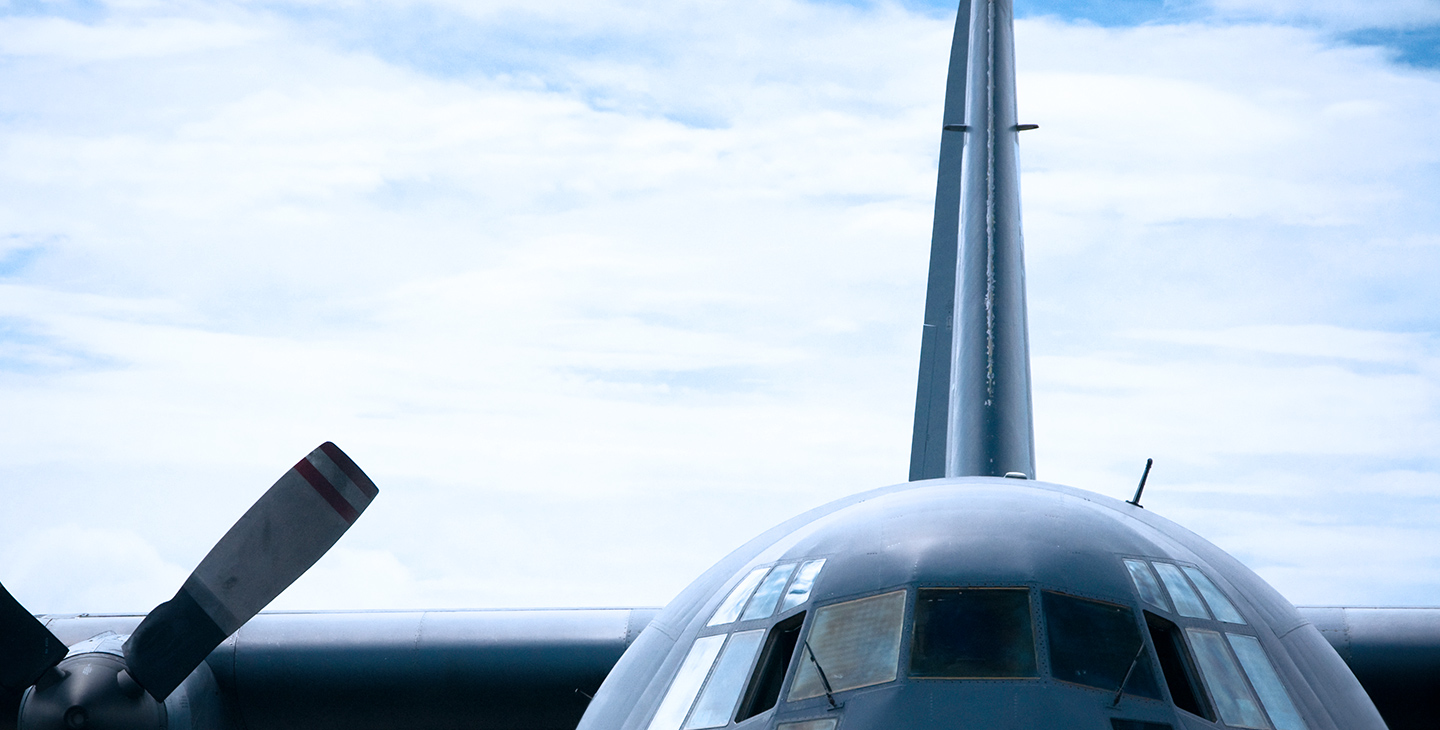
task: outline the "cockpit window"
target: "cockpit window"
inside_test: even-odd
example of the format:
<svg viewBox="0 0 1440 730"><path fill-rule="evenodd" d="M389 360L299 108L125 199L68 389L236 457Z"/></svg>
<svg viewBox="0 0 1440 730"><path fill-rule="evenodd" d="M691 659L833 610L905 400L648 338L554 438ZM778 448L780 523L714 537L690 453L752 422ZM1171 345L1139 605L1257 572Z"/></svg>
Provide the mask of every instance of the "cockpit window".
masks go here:
<svg viewBox="0 0 1440 730"><path fill-rule="evenodd" d="M1227 638L1248 678L1258 694L1265 709L1277 730L1306 730L1306 725L1300 717L1257 638L1253 636L1227 633Z"/></svg>
<svg viewBox="0 0 1440 730"><path fill-rule="evenodd" d="M1270 726L1256 698L1247 685L1235 661L1225 647L1225 641L1218 632L1191 628L1186 630L1200 672L1208 688L1221 719L1225 724L1235 727L1269 730Z"/></svg>
<svg viewBox="0 0 1440 730"><path fill-rule="evenodd" d="M1052 675L1059 680L1116 692L1123 691L1129 694L1158 699L1162 698L1155 680L1155 673L1134 615L1130 609L1118 605L1047 591L1043 591L1042 602L1046 623Z"/></svg>
<svg viewBox="0 0 1440 730"><path fill-rule="evenodd" d="M697 639L679 668L661 704L649 725L649 730L678 730L720 652L726 636L722 634Z"/></svg>
<svg viewBox="0 0 1440 730"><path fill-rule="evenodd" d="M981 589L923 588L918 591L910 672L911 677L946 678L1014 678L1038 676L1033 627L1028 589Z"/></svg>
<svg viewBox="0 0 1440 730"><path fill-rule="evenodd" d="M734 622L739 616L747 601L769 569L764 566L753 570L742 579L715 611L707 626L715 626Z"/></svg>
<svg viewBox="0 0 1440 730"><path fill-rule="evenodd" d="M765 633L764 629L733 633L728 641L686 725L685 730L722 727L729 723L745 685Z"/></svg>
<svg viewBox="0 0 1440 730"><path fill-rule="evenodd" d="M825 559L806 561L800 567L786 594L780 610L783 612L800 605L808 600L814 583L825 563Z"/></svg>
<svg viewBox="0 0 1440 730"><path fill-rule="evenodd" d="M1140 560L1125 559L1124 563L1132 578L1141 599L1150 604L1165 611L1172 610L1170 604L1154 574L1146 563Z"/></svg>
<svg viewBox="0 0 1440 730"><path fill-rule="evenodd" d="M823 671L832 691L837 692L896 680L907 592L901 590L866 598L820 607L814 611L813 625L797 650L799 668L787 698L790 702L824 695L826 690L817 666Z"/></svg>
<svg viewBox="0 0 1440 730"><path fill-rule="evenodd" d="M1223 622L1242 625L1246 623L1232 604L1212 581L1196 568L1184 565L1183 570L1201 594L1216 618Z"/></svg>
<svg viewBox="0 0 1440 730"><path fill-rule="evenodd" d="M1182 616L1203 619L1211 619L1209 612L1178 566L1158 561L1153 564L1174 603L1177 612Z"/></svg>
<svg viewBox="0 0 1440 730"><path fill-rule="evenodd" d="M797 564L791 563L776 566L759 585L744 612L741 620L746 621L767 618L772 614Z"/></svg>

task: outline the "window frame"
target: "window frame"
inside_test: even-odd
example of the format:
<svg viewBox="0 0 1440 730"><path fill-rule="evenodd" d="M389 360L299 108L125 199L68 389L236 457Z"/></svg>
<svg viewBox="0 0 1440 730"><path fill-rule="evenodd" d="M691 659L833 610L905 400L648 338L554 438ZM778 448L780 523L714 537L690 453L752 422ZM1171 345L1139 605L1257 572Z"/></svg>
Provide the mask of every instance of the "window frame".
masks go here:
<svg viewBox="0 0 1440 730"><path fill-rule="evenodd" d="M904 675L907 680L928 681L987 681L998 682L1043 680L1051 676L1048 660L1048 644L1046 653L1041 651L1041 632L1045 628L1038 614L1041 609L1038 599L1039 588L1029 583L1021 585L1009 585L989 584L964 586L950 585L913 585L914 593L907 611L905 622L907 630L902 640L901 663L905 666ZM1036 675L1030 676L928 676L913 674L920 594L921 590L928 591L946 590L957 591L1003 590L1026 592L1033 654Z"/></svg>
<svg viewBox="0 0 1440 730"><path fill-rule="evenodd" d="M1220 716L1211 682L1194 658L1195 654L1188 631L1194 629L1216 632L1221 636L1224 650L1240 669L1239 673L1246 688L1258 702L1262 714L1272 729L1277 726L1254 683L1228 639L1227 634L1251 637L1258 641L1272 669L1279 676L1278 668L1252 617L1247 616L1233 591L1228 591L1216 581L1211 571L1192 562L1172 558L1135 555L1118 555L1119 566L1130 581L1129 585L1142 612L1158 616L1175 627L1193 666L1192 684L1205 696L1199 698L1200 704L1210 710L1214 718L1197 715L1175 703L1170 692L1168 678L1163 676L1164 691L1174 708L1223 728L1250 729L1226 724ZM1166 563L1175 566L1206 608L1210 618L1196 618L1180 614L1168 586L1161 577L1160 584L1171 607L1159 609L1143 599L1128 568L1123 562L1128 559L1144 562L1157 577L1161 575L1154 563ZM1246 623L1237 624L1220 619L1202 590L1188 574L1189 570L1197 571L1208 580ZM1311 726L1282 675L1279 682L1306 729ZM1157 666L1159 657L1147 627L1145 634Z"/></svg>

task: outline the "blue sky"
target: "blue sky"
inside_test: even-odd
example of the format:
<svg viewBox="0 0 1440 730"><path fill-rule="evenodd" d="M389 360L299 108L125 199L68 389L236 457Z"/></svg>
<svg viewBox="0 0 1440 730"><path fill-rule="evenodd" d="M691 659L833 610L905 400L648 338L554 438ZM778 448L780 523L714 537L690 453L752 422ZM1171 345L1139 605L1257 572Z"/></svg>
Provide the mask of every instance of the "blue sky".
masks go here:
<svg viewBox="0 0 1440 730"><path fill-rule="evenodd" d="M145 610L168 597L205 551L286 466L323 440L334 439L374 476L383 494L351 534L276 605L311 608L659 604L742 540L812 505L905 477L942 91L954 10L923 3L692 2L459 3L377 1L365 3L10 3L0 20L0 322L0 475L9 502L0 515L0 580L36 611ZM1440 349L1435 341L1440 232L1440 80L1432 50L1440 2L1218 0L1202 3L1022 3L1017 33L1021 115L1041 125L1022 150L1040 477L1127 498L1147 456L1157 459L1146 504L1232 551L1298 603L1440 604Z"/></svg>

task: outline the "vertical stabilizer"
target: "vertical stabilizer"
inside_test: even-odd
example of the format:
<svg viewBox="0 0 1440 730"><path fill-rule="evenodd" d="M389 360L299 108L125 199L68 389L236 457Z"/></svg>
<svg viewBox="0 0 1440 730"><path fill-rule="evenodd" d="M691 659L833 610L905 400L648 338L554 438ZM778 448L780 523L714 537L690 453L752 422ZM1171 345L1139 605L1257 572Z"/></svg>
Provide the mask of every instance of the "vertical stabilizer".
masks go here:
<svg viewBox="0 0 1440 730"><path fill-rule="evenodd" d="M947 77L941 142L929 272L921 344L921 356L909 477L911 481L945 476L953 338L953 316L955 301L963 151L965 142L964 124L966 109L971 0L960 0Z"/></svg>
<svg viewBox="0 0 1440 730"><path fill-rule="evenodd" d="M1020 216L1012 0L962 0L950 63L923 338L910 475L911 480L949 476L999 476L1017 472L1035 478L1028 341Z"/></svg>

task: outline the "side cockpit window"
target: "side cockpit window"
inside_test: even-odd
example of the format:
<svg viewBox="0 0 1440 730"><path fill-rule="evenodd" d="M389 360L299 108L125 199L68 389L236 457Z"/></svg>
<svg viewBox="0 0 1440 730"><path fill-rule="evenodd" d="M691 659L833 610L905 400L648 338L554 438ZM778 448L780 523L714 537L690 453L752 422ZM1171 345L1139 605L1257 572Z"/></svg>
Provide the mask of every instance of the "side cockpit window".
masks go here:
<svg viewBox="0 0 1440 730"><path fill-rule="evenodd" d="M1143 603L1169 615L1168 619L1146 609L1144 616L1168 688L1175 705L1193 714L1231 727L1264 730L1307 730L1305 724L1257 636L1247 633L1252 631L1232 600L1198 567L1156 560L1124 559L1125 566Z"/></svg>
<svg viewBox="0 0 1440 730"><path fill-rule="evenodd" d="M1134 614L1129 608L1106 602L1081 598L1044 590L1042 595L1052 675L1058 680L1101 689L1162 700L1148 653Z"/></svg>
<svg viewBox="0 0 1440 730"><path fill-rule="evenodd" d="M804 603L809 599L814 583L825 563L825 559L806 561L800 567L786 594L780 610L784 612Z"/></svg>
<svg viewBox="0 0 1440 730"><path fill-rule="evenodd" d="M684 726L685 730L696 730L722 727L729 723L737 701L749 675L765 633L762 629L734 633L730 636L709 680L688 720Z"/></svg>
<svg viewBox="0 0 1440 730"><path fill-rule="evenodd" d="M1206 603L1213 613L1216 619L1223 622L1242 625L1246 623L1232 604L1212 581L1196 568L1189 566L1183 566L1183 570L1193 584L1203 596Z"/></svg>
<svg viewBox="0 0 1440 730"><path fill-rule="evenodd" d="M715 662L727 637L722 634L697 638L678 669L664 698L648 726L648 730L677 730L685 720L694 701Z"/></svg>
<svg viewBox="0 0 1440 730"><path fill-rule="evenodd" d="M773 708L777 703L784 680L795 653L805 614L800 613L777 624L772 630L736 718L736 722L741 722Z"/></svg>
<svg viewBox="0 0 1440 730"><path fill-rule="evenodd" d="M1178 566L1170 563L1154 562L1154 567L1174 604L1176 612L1185 617L1204 619L1210 619L1211 615L1207 607Z"/></svg>
<svg viewBox="0 0 1440 730"><path fill-rule="evenodd" d="M918 592L909 676L927 678L1028 678L1038 676L1029 590L1025 588L921 588Z"/></svg>
<svg viewBox="0 0 1440 730"><path fill-rule="evenodd" d="M1167 620L1146 611L1144 615L1159 662L1173 703L1181 709L1208 720L1214 720L1188 648L1179 627Z"/></svg>
<svg viewBox="0 0 1440 730"><path fill-rule="evenodd" d="M1218 632L1192 628L1186 630L1195 659L1211 695L1220 718L1227 726L1268 730L1270 726L1260 708L1258 701L1250 690L1236 663L1224 646L1224 640Z"/></svg>
<svg viewBox="0 0 1440 730"><path fill-rule="evenodd" d="M1165 611L1172 611L1172 606L1149 565L1144 561L1125 558L1124 563L1141 598L1145 603Z"/></svg>
<svg viewBox="0 0 1440 730"><path fill-rule="evenodd" d="M776 613L777 603L782 614L804 603L809 599L814 583L825 563L825 559L817 559L798 564L793 562L753 569L737 584L720 604L706 625L710 628L740 621L744 622L767 619Z"/></svg>
<svg viewBox="0 0 1440 730"><path fill-rule="evenodd" d="M815 582L826 561L821 559L756 567L737 582L714 611L697 639L681 662L647 730L707 730L742 721L774 707L793 656L806 613L793 611L809 600Z"/></svg>
<svg viewBox="0 0 1440 730"><path fill-rule="evenodd" d="M1252 636L1231 633L1227 633L1228 641L1277 730L1306 730L1305 726L1257 638Z"/></svg>

